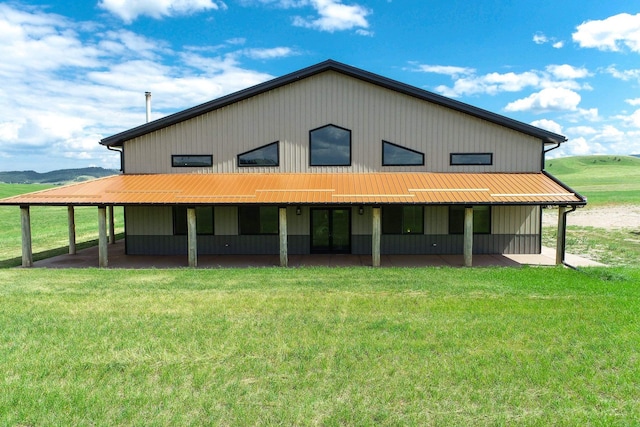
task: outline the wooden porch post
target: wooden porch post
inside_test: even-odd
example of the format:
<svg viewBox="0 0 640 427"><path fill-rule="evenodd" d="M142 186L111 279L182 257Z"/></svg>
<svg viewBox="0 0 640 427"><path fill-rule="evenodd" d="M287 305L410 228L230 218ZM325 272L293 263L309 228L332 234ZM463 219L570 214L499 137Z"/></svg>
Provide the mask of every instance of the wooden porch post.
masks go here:
<svg viewBox="0 0 640 427"><path fill-rule="evenodd" d="M197 240L196 217L196 211L195 207L187 207L187 223L188 245L188 257L189 267L197 267Z"/></svg>
<svg viewBox="0 0 640 427"><path fill-rule="evenodd" d="M114 208L113 204L108 206L109 226L109 244L115 244L116 239L115 238L115 234L114 213Z"/></svg>
<svg viewBox="0 0 640 427"><path fill-rule="evenodd" d="M99 246L99 267L104 268L108 267L108 246L107 231L106 206L98 206L98 217L99 239L98 248Z"/></svg>
<svg viewBox="0 0 640 427"><path fill-rule="evenodd" d="M565 244L566 236L566 206L559 206L558 211L558 223L557 234L556 257L556 265L562 265L564 261Z"/></svg>
<svg viewBox="0 0 640 427"><path fill-rule="evenodd" d="M464 244L463 248L464 262L464 266L468 267L472 267L473 249L473 207L465 207L464 228Z"/></svg>
<svg viewBox="0 0 640 427"><path fill-rule="evenodd" d="M32 267L33 265L32 240L31 235L30 212L29 206L21 206L21 227L22 249L22 267Z"/></svg>
<svg viewBox="0 0 640 427"><path fill-rule="evenodd" d="M287 219L287 207L279 207L279 238L280 256L280 265L283 267L288 267L288 242Z"/></svg>
<svg viewBox="0 0 640 427"><path fill-rule="evenodd" d="M381 235L381 207L373 207L373 213L372 218L373 218L372 241L372 267L380 267L381 262L380 259Z"/></svg>
<svg viewBox="0 0 640 427"><path fill-rule="evenodd" d="M68 213L68 225L69 247L69 255L76 255L76 237L75 216L74 205L70 205L67 207Z"/></svg>

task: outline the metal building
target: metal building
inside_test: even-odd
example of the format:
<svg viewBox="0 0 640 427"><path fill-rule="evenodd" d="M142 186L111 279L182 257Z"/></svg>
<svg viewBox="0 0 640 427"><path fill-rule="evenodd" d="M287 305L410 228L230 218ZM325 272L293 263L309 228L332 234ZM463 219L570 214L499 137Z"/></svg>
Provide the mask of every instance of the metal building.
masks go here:
<svg viewBox="0 0 640 427"><path fill-rule="evenodd" d="M190 265L197 265L197 254L279 254L283 266L290 254L335 253L370 254L372 266L379 265L380 254L465 254L465 263L471 266L473 253L540 253L542 206L560 206L559 229L563 230L567 209L587 204L584 198L543 171L545 153L566 141L566 137L337 62L327 61L103 139L100 143L111 149L121 150L123 175L2 200L0 204L21 205L27 218L29 205L94 205L103 210L108 206L124 206L126 250L128 254L188 254ZM561 262L565 244L561 237L558 244Z"/></svg>

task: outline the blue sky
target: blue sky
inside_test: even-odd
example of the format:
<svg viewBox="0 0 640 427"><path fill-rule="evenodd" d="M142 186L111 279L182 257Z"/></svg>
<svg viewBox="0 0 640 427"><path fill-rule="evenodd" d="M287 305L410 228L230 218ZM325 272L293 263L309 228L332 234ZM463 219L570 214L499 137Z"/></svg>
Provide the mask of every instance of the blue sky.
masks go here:
<svg viewBox="0 0 640 427"><path fill-rule="evenodd" d="M38 0L0 3L0 170L49 170L90 166L118 168L118 156L98 144L101 139L145 122L145 91L152 91L152 120L328 59L332 59L568 136L569 141L551 154L558 156L594 154L640 154L640 1L516 0L159 0Z"/></svg>

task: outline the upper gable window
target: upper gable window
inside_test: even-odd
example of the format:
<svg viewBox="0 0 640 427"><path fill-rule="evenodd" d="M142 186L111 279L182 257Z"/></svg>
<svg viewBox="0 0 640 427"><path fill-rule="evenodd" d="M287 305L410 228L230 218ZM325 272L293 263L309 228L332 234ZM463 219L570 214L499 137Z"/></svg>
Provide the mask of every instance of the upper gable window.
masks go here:
<svg viewBox="0 0 640 427"><path fill-rule="evenodd" d="M172 167L208 167L212 166L212 155L171 155Z"/></svg>
<svg viewBox="0 0 640 427"><path fill-rule="evenodd" d="M450 153L450 165L493 165L493 153Z"/></svg>
<svg viewBox="0 0 640 427"><path fill-rule="evenodd" d="M326 126L310 131L310 166L351 166L351 131L334 125L326 125Z"/></svg>
<svg viewBox="0 0 640 427"><path fill-rule="evenodd" d="M405 166L424 165L424 154L420 152L386 141L382 141L383 144L382 161L383 166Z"/></svg>
<svg viewBox="0 0 640 427"><path fill-rule="evenodd" d="M260 147L255 149L238 155L237 158L237 165L241 167L256 167L265 166L270 167L279 166L279 144L277 141Z"/></svg>

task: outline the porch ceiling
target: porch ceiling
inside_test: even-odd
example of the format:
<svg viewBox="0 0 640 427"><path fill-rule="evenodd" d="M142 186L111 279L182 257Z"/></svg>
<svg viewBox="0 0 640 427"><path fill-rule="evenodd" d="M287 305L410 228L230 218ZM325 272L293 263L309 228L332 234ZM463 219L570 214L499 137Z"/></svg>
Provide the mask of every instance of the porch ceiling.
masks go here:
<svg viewBox="0 0 640 427"><path fill-rule="evenodd" d="M545 173L389 173L343 173L296 174L292 173L179 174L118 175L86 182L0 199L0 205L127 205L274 204L517 204L582 205L586 203L583 198Z"/></svg>

